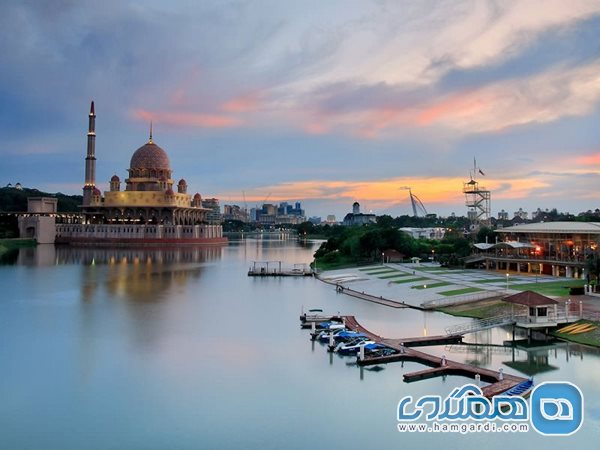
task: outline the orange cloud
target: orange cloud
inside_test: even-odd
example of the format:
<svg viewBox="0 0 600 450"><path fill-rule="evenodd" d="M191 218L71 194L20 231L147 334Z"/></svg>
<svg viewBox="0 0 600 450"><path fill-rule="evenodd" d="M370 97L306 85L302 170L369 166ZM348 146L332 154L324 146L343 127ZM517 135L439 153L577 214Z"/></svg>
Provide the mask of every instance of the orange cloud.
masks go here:
<svg viewBox="0 0 600 450"><path fill-rule="evenodd" d="M153 121L169 125L178 126L192 126L206 128L225 128L237 126L243 124L239 118L223 115L186 112L150 111L142 109L132 111L135 118L146 121Z"/></svg>
<svg viewBox="0 0 600 450"><path fill-rule="evenodd" d="M259 96L257 93L253 93L234 98L222 104L221 107L222 110L227 112L238 113L252 111L258 109L259 103Z"/></svg>
<svg viewBox="0 0 600 450"><path fill-rule="evenodd" d="M408 205L409 201L408 191L401 190L401 186L411 186L413 193L417 195L425 205L437 203L460 203L464 201L462 190L465 179L456 177L423 178L399 178L359 182L314 180L285 183L261 187L255 190L246 192L246 200L253 203L263 201L265 197L265 192L270 192L269 201L273 202L284 201L292 199L315 200L342 200L366 202L365 208L385 208L400 204ZM486 179L485 184L492 192L492 199L516 199L530 197L535 190L551 186L541 178L528 178L505 180ZM223 194L224 197L239 198L239 193L232 192Z"/></svg>

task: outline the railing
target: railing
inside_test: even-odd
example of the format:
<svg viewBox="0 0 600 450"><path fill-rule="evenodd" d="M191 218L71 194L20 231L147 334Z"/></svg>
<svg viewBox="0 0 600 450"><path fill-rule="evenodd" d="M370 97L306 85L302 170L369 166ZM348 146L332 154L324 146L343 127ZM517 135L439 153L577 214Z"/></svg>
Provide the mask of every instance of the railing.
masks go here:
<svg viewBox="0 0 600 450"><path fill-rule="evenodd" d="M451 326L444 329L448 335L462 334L460 335L472 333L499 326L511 324L516 321L516 317L511 314L506 315L502 315L485 319L475 319L470 322Z"/></svg>
<svg viewBox="0 0 600 450"><path fill-rule="evenodd" d="M493 290L486 290L486 291L443 298L433 299L422 302L421 305L424 309L432 309L440 307L458 305L473 302L480 300L501 296L505 294L505 291Z"/></svg>

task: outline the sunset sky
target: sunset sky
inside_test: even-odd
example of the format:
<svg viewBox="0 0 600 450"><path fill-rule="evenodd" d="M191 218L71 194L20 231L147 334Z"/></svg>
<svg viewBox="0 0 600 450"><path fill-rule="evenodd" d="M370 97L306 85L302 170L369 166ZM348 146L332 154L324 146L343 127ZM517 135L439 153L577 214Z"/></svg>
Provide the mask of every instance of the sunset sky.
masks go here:
<svg viewBox="0 0 600 450"><path fill-rule="evenodd" d="M108 179L115 173L124 179L132 152L147 141L150 120L154 122L154 141L168 152L176 180L186 178L191 192L220 198L222 204L241 203L244 191L249 208L263 201L302 201L309 216L335 214L340 218L359 200L364 210L395 215L411 213L406 186L411 186L431 213L467 215L461 188L476 158L484 174L479 181L492 191L492 211L546 208L577 212L600 207L600 1L312 1L71 1L6 1L0 19L0 88L1 184L16 183L45 190L80 194L83 182L88 106L94 99L97 113L97 176L100 189L108 189Z"/></svg>

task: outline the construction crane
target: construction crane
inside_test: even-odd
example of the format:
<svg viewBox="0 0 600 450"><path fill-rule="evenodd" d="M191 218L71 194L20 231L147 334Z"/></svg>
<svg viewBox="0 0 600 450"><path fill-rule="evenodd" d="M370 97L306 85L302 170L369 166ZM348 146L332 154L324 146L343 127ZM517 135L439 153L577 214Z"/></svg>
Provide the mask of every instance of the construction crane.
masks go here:
<svg viewBox="0 0 600 450"><path fill-rule="evenodd" d="M413 212L413 217L424 217L428 214L424 205L421 201L416 195L412 193L411 187L403 186L398 189L404 190L408 190Z"/></svg>

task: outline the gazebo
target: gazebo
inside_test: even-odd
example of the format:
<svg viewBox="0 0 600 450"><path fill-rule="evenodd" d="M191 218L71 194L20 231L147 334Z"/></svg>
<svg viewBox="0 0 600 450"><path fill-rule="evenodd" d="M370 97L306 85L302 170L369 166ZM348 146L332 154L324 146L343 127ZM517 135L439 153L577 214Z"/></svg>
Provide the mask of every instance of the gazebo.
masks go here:
<svg viewBox="0 0 600 450"><path fill-rule="evenodd" d="M514 314L518 326L530 328L556 326L558 323L558 306L559 302L553 299L532 291L525 291L503 298L503 301L514 304L526 307L528 312L524 315L520 314Z"/></svg>

